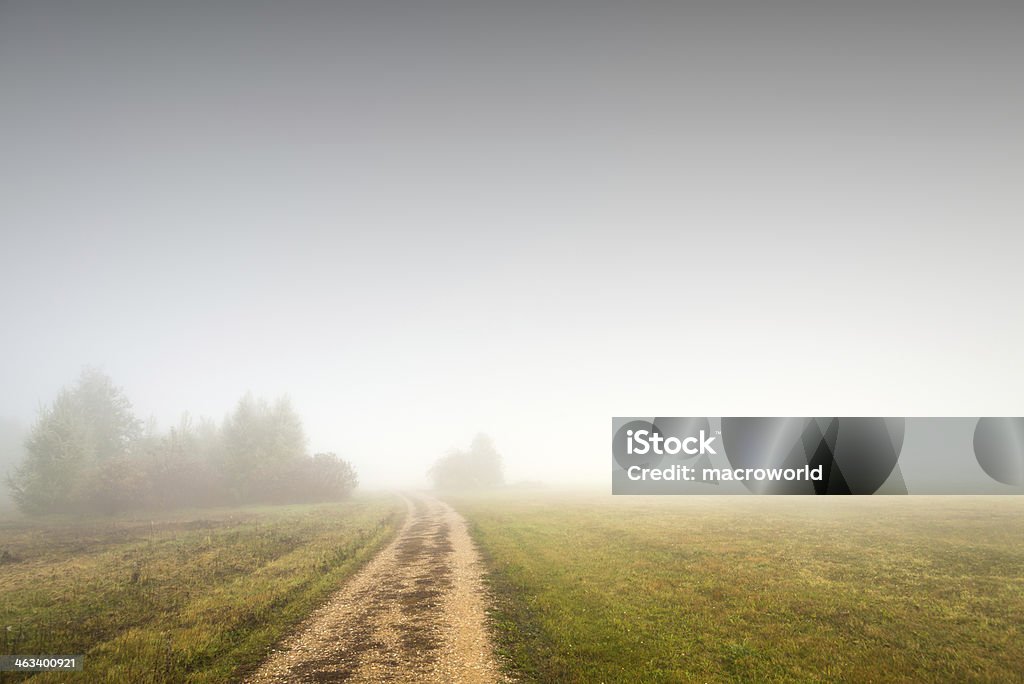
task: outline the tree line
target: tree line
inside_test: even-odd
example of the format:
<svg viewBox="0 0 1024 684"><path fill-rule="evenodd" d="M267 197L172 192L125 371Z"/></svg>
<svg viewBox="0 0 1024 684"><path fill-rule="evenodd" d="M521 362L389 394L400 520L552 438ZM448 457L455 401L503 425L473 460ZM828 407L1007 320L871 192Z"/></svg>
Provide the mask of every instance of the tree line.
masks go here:
<svg viewBox="0 0 1024 684"><path fill-rule="evenodd" d="M50 406L43 407L24 444L24 458L6 478L15 504L25 513L109 513L144 508L331 501L348 497L357 484L357 476L351 464L332 453L307 454L307 440L301 420L286 396L272 402L246 394L220 424L210 419L194 420L186 414L165 432L158 429L154 421L145 424L134 415L130 401L106 374L87 368L74 385L62 389Z"/></svg>

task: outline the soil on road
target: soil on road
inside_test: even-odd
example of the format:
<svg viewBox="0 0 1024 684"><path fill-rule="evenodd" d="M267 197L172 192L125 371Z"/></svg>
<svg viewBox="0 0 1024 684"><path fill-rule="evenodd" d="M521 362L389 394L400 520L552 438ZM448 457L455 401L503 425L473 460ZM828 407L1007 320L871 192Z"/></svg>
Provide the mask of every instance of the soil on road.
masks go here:
<svg viewBox="0 0 1024 684"><path fill-rule="evenodd" d="M247 681L256 684L271 682L496 682L500 680L486 626L485 603L479 558L463 520L450 506L430 496L410 495L406 497L408 515L396 538L291 636L285 640Z"/></svg>

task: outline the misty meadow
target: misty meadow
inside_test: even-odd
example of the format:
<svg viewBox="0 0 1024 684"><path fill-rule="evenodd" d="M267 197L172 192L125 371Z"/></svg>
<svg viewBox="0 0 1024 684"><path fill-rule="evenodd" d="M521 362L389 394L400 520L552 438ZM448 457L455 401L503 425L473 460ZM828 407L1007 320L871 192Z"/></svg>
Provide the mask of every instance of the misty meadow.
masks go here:
<svg viewBox="0 0 1024 684"><path fill-rule="evenodd" d="M249 1L0 0L0 684L322 684L341 681L408 684L768 682L1024 682L1024 496L949 497L613 496L618 469L609 470L608 421L615 416L1021 416L1024 379L1024 210L1024 2L985 0L651 2ZM11 658L84 656L81 671L30 672ZM807 443L835 494L835 449L823 433ZM710 432L689 447L728 461L726 445ZM928 476L955 476L932 459L934 441L920 443ZM1024 487L993 480L990 490L1024 495ZM788 459L787 438L763 441ZM739 480L705 488L749 492ZM954 445L970 462L971 437Z"/></svg>

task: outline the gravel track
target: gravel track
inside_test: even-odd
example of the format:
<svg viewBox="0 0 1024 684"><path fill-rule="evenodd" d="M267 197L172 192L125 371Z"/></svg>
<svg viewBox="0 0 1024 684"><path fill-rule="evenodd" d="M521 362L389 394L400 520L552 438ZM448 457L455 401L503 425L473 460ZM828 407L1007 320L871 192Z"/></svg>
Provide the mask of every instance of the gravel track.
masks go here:
<svg viewBox="0 0 1024 684"><path fill-rule="evenodd" d="M258 684L274 682L456 682L469 684L501 681L486 626L485 601L479 557L463 518L445 503L428 495L405 495L408 515L396 538L322 607L309 617L292 636L285 639L247 682Z"/></svg>

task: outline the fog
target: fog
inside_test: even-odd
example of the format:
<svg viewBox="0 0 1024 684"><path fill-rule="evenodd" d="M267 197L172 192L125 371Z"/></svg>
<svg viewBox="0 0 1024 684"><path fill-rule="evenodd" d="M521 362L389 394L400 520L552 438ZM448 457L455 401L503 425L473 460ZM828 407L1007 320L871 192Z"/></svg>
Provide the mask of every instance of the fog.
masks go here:
<svg viewBox="0 0 1024 684"><path fill-rule="evenodd" d="M1019 415L1024 362L1022 227L1024 6L1013 3L459 3L45 2L0 2L0 418L25 426L88 366L99 366L125 392L138 416L174 426L182 411L221 420L247 391L269 398L287 394L305 426L310 452L333 451L354 464L362 486L425 486L434 459L486 432L504 457L506 479L605 485L612 415Z"/></svg>

